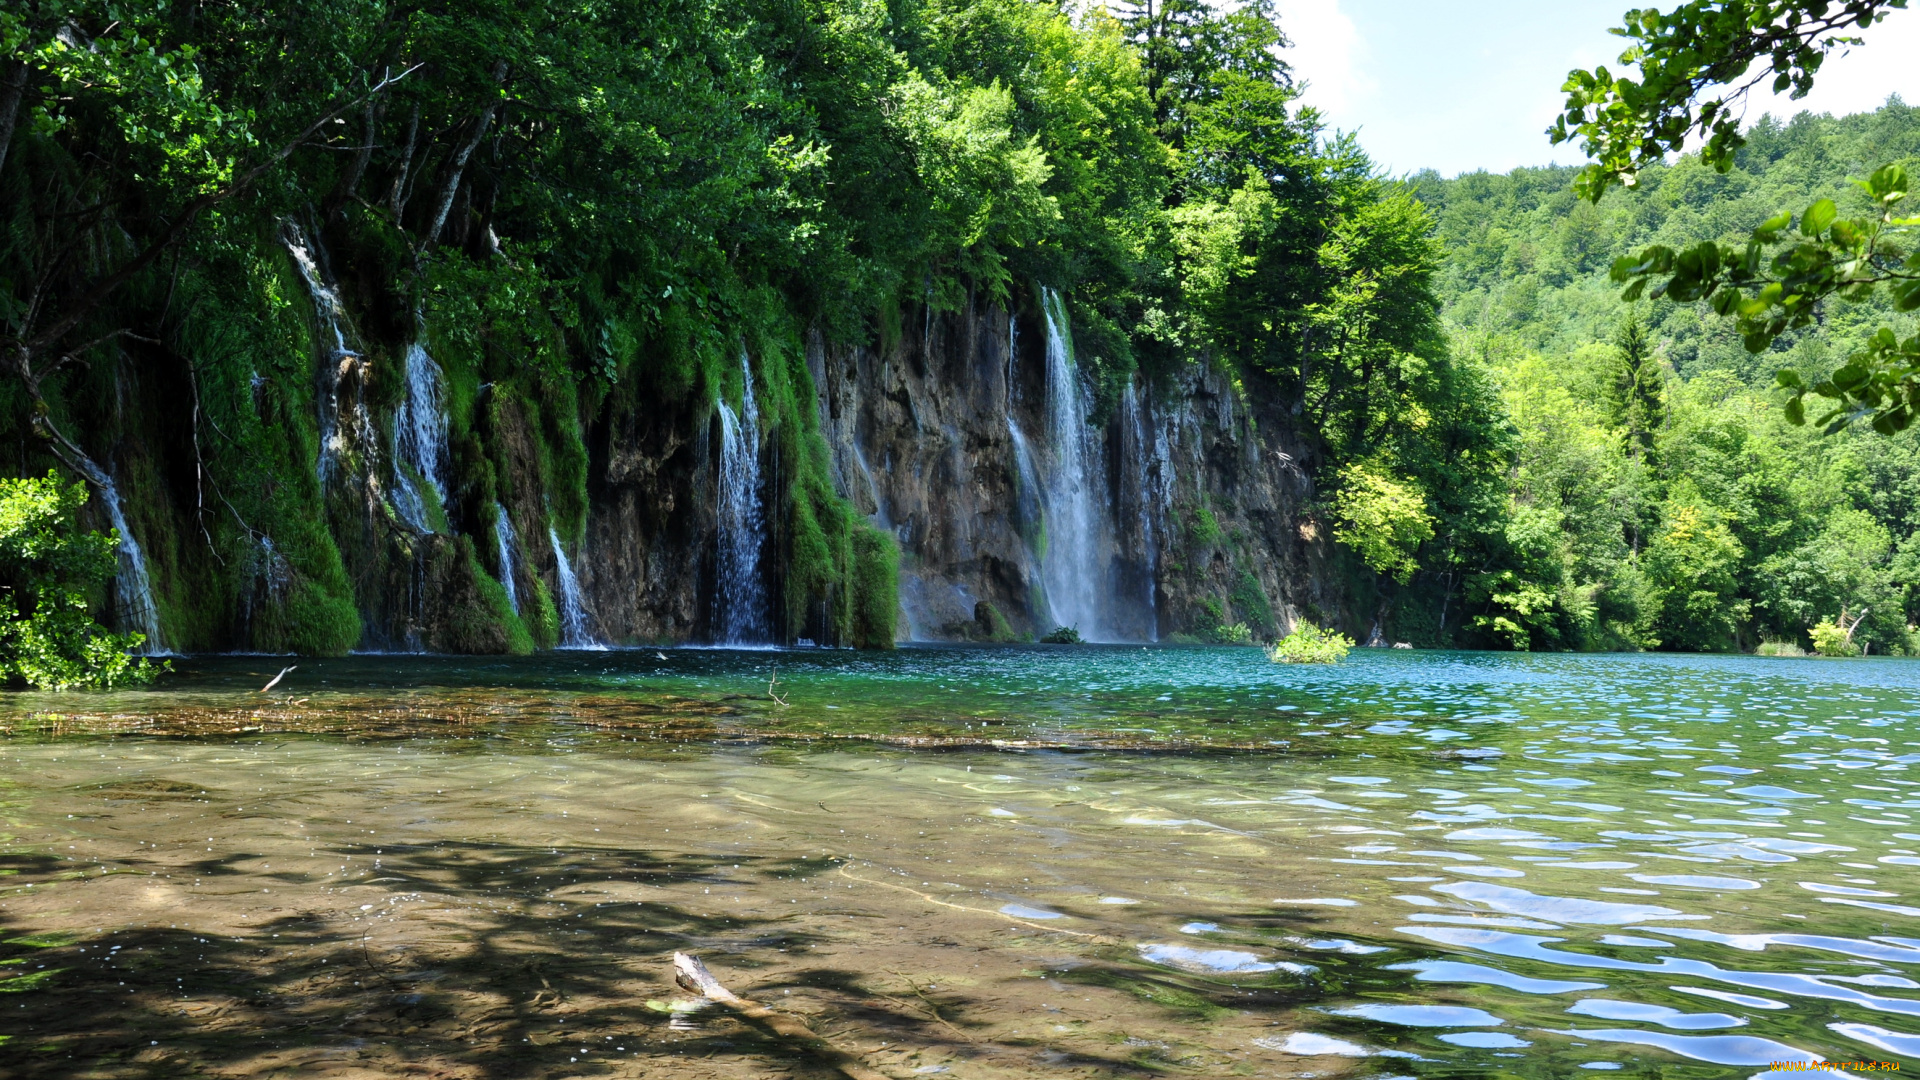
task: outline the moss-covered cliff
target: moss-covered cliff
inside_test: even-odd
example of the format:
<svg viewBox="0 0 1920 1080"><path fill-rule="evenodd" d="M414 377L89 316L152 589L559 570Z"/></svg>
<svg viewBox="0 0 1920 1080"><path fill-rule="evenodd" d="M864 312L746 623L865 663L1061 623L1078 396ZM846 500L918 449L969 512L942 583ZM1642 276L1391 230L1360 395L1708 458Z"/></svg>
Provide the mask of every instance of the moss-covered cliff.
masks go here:
<svg viewBox="0 0 1920 1080"><path fill-rule="evenodd" d="M1192 4L1125 21L1040 0L670 0L447 5L285 0L131 6L99 0L32 0L0 9L0 469L88 477L100 525L123 519L145 556L115 592L122 622L157 622L169 649L520 651L557 645L751 639L885 646L903 613L920 636L1010 638L1080 622L1106 638L1271 634L1294 607L1339 608L1312 583L1314 468L1363 460L1451 511L1437 449L1478 406L1436 333L1430 218L1297 102L1269 6ZM1468 522L1423 560L1468 558L1479 524ZM1382 583L1334 553L1337 579L1376 594ZM857 446L879 479L854 478L848 453Z"/></svg>

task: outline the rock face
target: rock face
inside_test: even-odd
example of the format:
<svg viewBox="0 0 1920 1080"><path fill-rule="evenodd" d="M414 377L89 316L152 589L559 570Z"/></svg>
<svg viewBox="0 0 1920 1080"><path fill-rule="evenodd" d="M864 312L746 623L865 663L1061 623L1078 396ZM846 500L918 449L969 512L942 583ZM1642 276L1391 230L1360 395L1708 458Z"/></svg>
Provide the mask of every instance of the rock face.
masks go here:
<svg viewBox="0 0 1920 1080"><path fill-rule="evenodd" d="M807 354L839 487L852 502L895 536L902 550L900 637L905 640L1031 640L1067 624L1087 640L1154 641L1181 636L1213 641L1286 632L1303 609L1336 612L1340 601L1313 584L1323 545L1305 510L1313 485L1283 411L1256 417L1223 374L1195 364L1166 386L1130 385L1109 408L1097 409L1073 366L1063 313L1045 295L1037 305L1012 313L990 306L925 317L891 346L836 347L815 340ZM1068 391L1083 396L1078 410L1061 399Z"/></svg>
<svg viewBox="0 0 1920 1080"><path fill-rule="evenodd" d="M1070 319L1057 297L1038 289L1006 308L981 302L958 312L912 311L888 344L849 346L813 338L786 360L743 354L677 397L663 401L629 379L597 397L515 376L511 357L484 368L456 353L434 356L422 321L359 294L350 266L337 269L320 237L289 223L279 240L306 294L312 382L286 391L287 461L274 483L307 492L308 558L334 577L298 570L272 534L250 530L245 559L214 565L213 540L195 525L204 509L189 438L151 439L152 450L102 455L146 511L131 522L153 559L151 599L118 606L160 615L166 632L149 637L185 649L521 652L534 648L689 642L838 644L884 637L894 538L899 550L897 641L1036 641L1065 626L1090 642L1241 641L1283 634L1300 615L1357 626L1311 513L1312 467L1284 405L1200 362L1151 383L1138 378L1100 401L1074 360ZM147 565L132 545L123 593L146 595ZM179 421L155 403L151 427ZM188 487L141 478L186 475Z"/></svg>

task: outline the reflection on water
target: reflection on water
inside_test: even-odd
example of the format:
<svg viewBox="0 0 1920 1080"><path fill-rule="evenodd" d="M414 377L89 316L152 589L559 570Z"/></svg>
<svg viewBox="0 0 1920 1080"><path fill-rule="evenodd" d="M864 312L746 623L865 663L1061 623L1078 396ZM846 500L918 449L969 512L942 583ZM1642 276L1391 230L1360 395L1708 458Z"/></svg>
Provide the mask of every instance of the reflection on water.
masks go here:
<svg viewBox="0 0 1920 1080"><path fill-rule="evenodd" d="M1719 658L1366 654L1320 670L1270 665L1249 649L905 650L894 656L677 650L487 663L362 658L303 666L285 696L257 694L267 661L201 661L172 689L94 698L7 699L8 885L0 895L4 1063L33 1075L142 1075L195 1063L227 1073L441 1070L451 1075L812 1075L791 1049L715 1011L678 1009L667 960L676 948L701 953L732 988L800 1016L890 1075L1014 1076L1161 1071L1259 1075L1755 1076L1784 1061L1920 1061L1920 796L1915 795L1920 664ZM764 690L777 666L784 707Z"/></svg>

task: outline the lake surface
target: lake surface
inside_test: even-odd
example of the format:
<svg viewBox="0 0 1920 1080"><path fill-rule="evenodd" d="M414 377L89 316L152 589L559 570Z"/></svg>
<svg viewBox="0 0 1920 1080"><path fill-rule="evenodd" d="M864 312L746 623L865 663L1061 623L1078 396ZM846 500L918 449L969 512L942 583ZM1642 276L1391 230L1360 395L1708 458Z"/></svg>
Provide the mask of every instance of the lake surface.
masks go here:
<svg viewBox="0 0 1920 1080"><path fill-rule="evenodd" d="M733 991L789 1012L889 1076L1758 1076L1780 1062L1920 1062L1920 662L1359 652L1337 667L1274 666L1254 649L1033 648L844 653L686 650L562 654L516 661L384 657L302 662L268 695L275 658L187 659L165 688L116 695L0 696L7 843L0 859L0 1068L32 1076L267 1075L811 1077L836 1075L758 1028L691 1002L671 981L673 951L697 953Z"/></svg>

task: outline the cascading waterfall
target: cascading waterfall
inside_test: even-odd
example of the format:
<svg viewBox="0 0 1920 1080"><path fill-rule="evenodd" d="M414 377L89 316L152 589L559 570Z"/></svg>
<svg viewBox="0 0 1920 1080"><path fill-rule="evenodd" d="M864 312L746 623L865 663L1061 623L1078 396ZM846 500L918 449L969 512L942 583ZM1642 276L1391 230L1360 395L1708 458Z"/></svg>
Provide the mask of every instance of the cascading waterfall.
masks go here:
<svg viewBox="0 0 1920 1080"><path fill-rule="evenodd" d="M289 220L284 226L282 238L306 285L320 322L327 354L321 368L319 392L317 396L320 444L317 465L318 477L323 485L330 479L337 455L344 447L338 416L338 391L342 366L357 355L348 345L346 334L346 314L336 291L327 284L315 258L312 245L298 226Z"/></svg>
<svg viewBox="0 0 1920 1080"><path fill-rule="evenodd" d="M560 648L597 650L606 648L591 632L580 586L556 530L550 526L549 533L556 562L558 583L560 587Z"/></svg>
<svg viewBox="0 0 1920 1080"><path fill-rule="evenodd" d="M1013 406L1015 372L1018 348L1017 340L1018 336L1017 314L1008 314L1008 338L1007 359L1004 372L1005 382L1004 392L1005 396L1003 406L1010 416Z"/></svg>
<svg viewBox="0 0 1920 1080"><path fill-rule="evenodd" d="M726 644L749 644L769 641L766 592L760 568L765 544L765 523L761 500L760 437L752 374L744 351L741 357L743 388L741 412L737 415L724 400L717 405L722 428L717 507L718 543L714 613L714 640Z"/></svg>
<svg viewBox="0 0 1920 1080"><path fill-rule="evenodd" d="M1014 419L1010 414L1007 419L1008 432L1015 452L1016 478L1014 520L1030 552L1044 559L1048 546L1047 542L1044 504L1045 494L1030 447Z"/></svg>
<svg viewBox="0 0 1920 1080"><path fill-rule="evenodd" d="M1046 414L1051 466L1044 480L1046 545L1041 560L1041 574L1053 622L1074 629L1087 641L1121 639L1112 613L1112 522L1104 490L1103 453L1087 423L1087 397L1072 357L1064 303L1050 288L1042 293L1047 327Z"/></svg>
<svg viewBox="0 0 1920 1080"><path fill-rule="evenodd" d="M1148 433L1152 426L1146 415L1144 402L1130 379L1123 393L1123 416L1126 451L1131 460L1139 536L1144 562L1144 630L1148 641L1158 641L1157 599L1158 595L1159 551L1156 514L1165 504L1155 498L1160 489L1153 446L1149 444Z"/></svg>
<svg viewBox="0 0 1920 1080"><path fill-rule="evenodd" d="M95 479L101 488L101 500L119 537L115 586L117 617L122 628L141 632L146 638L138 651L146 655L160 655L167 652L142 550L125 516L120 496L110 475L103 474Z"/></svg>
<svg viewBox="0 0 1920 1080"><path fill-rule="evenodd" d="M521 610L517 592L517 552L512 526L503 507L497 511L494 526L500 570L500 580L512 609L517 616Z"/></svg>
<svg viewBox="0 0 1920 1080"><path fill-rule="evenodd" d="M396 468L395 505L402 518L421 532L434 532L430 507L445 503L448 427L442 370L418 341L409 345L404 358L403 371L407 393L396 414L394 438Z"/></svg>
<svg viewBox="0 0 1920 1080"><path fill-rule="evenodd" d="M873 498L876 509L873 516L874 523L883 530L892 533L894 529L884 495L875 478L857 438L851 441L854 461Z"/></svg>

